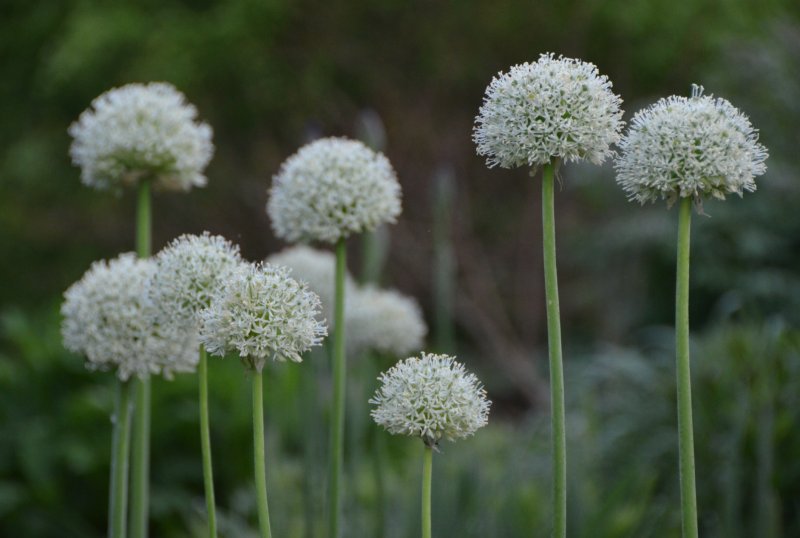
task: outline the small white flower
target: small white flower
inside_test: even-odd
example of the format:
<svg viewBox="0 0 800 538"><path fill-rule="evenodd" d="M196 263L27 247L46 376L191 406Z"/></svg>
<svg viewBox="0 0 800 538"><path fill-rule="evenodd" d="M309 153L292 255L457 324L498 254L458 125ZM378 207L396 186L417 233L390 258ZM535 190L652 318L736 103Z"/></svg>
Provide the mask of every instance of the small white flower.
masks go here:
<svg viewBox="0 0 800 538"><path fill-rule="evenodd" d="M335 290L335 268L336 262L335 255L328 251L315 249L304 245L299 245L290 247L268 257L266 262L290 268L292 278L307 284L310 289L320 297L322 309L321 319L334 320ZM345 297L348 302L357 285L350 274L346 271L345 278Z"/></svg>
<svg viewBox="0 0 800 538"><path fill-rule="evenodd" d="M134 84L109 90L95 99L92 103L69 128L69 134L74 138L70 151L73 163L81 168L81 179L84 184L102 190L134 185L143 180L151 180L157 188L165 190L185 190L206 185L204 170L213 155L212 130L207 124L196 122L197 109L186 101L184 95L167 83Z"/></svg>
<svg viewBox="0 0 800 538"><path fill-rule="evenodd" d="M308 241L319 241L333 243L352 234L370 231L383 222L394 223L401 210L401 190L392 166L385 156L370 149L360 142L343 138L325 138L313 142L303 147L283 163L279 172L273 179L267 211L271 218L273 230L277 236L289 242Z"/></svg>
<svg viewBox="0 0 800 538"><path fill-rule="evenodd" d="M419 305L411 298L392 290L382 290L369 286L357 290L347 302L346 317L346 342L348 353L353 355L369 350L375 351L397 357L404 356L421 349L427 330Z"/></svg>
<svg viewBox="0 0 800 538"><path fill-rule="evenodd" d="M684 198L691 197L699 204L706 195L722 200L730 193L742 194L756 189L754 178L766 172L767 149L758 142L758 134L746 116L725 99L702 94L704 88L694 85L691 98L670 96L635 114L628 132L620 144L621 154L616 160L617 181L630 198L642 203L665 199L671 204L679 197Z"/></svg>
<svg viewBox="0 0 800 538"><path fill-rule="evenodd" d="M316 319L320 309L319 298L307 286L291 279L287 268L270 265L242 263L227 278L224 285L213 296L209 307L200 312L201 325L200 338L210 354L222 356L229 351L236 351L244 363L260 372L267 359L301 361L301 354L321 342L321 338L326 335L325 325Z"/></svg>
<svg viewBox="0 0 800 538"><path fill-rule="evenodd" d="M198 360L197 350L199 343L193 331L186 332L173 325L161 325L157 322L159 307L148 295L148 282L155 270L155 264L150 260L137 259L133 253L126 253L113 260L95 262L79 281L72 285L65 293L65 300L61 308L63 319L61 330L65 348L86 355L89 368L105 370L116 367L118 377L126 381L132 374L143 378L149 374L163 373L168 378L174 372L193 372Z"/></svg>
<svg viewBox="0 0 800 538"><path fill-rule="evenodd" d="M382 384L369 403L376 406L371 413L373 420L391 433L420 437L430 446L436 445L440 439L454 440L472 435L479 428L487 424L490 402L486 398L486 393L479 381L473 374L466 372L463 365L450 356L422 353L420 358L412 357L398 363L379 377Z"/></svg>
<svg viewBox="0 0 800 538"><path fill-rule="evenodd" d="M196 330L199 324L198 313L204 308L209 306L212 296L238 265L242 263L239 248L220 236L213 236L206 232L202 235L183 235L175 239L154 258L156 269L150 281L150 294L160 306L162 315L162 323L178 323Z"/></svg>
<svg viewBox="0 0 800 538"><path fill-rule="evenodd" d="M613 153L609 146L618 142L623 124L620 97L612 93L612 84L606 76L599 74L595 65L575 59L554 56L550 53L541 55L537 62L515 65L505 74L501 72L493 79L488 87L474 127L473 138L479 155L487 157L487 165L508 168L546 164L555 158L571 161L586 160L599 165Z"/></svg>

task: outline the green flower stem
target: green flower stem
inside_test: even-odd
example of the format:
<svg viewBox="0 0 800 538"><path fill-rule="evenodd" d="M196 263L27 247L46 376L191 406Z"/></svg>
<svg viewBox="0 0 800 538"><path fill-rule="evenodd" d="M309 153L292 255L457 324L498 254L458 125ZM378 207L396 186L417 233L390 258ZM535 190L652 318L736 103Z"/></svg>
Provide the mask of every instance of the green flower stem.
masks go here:
<svg viewBox="0 0 800 538"><path fill-rule="evenodd" d="M133 431L132 462L131 532L132 538L146 538L148 533L149 489L149 469L151 397L150 377L135 380L135 407ZM136 244L137 252L140 258L148 258L151 253L151 208L150 181L143 181L139 183L137 210L136 229Z"/></svg>
<svg viewBox="0 0 800 538"><path fill-rule="evenodd" d="M263 381L261 372L253 372L253 421L254 443L254 465L258 510L259 525L262 538L271 538L271 533L267 494L265 459L265 443L263 401Z"/></svg>
<svg viewBox="0 0 800 538"><path fill-rule="evenodd" d="M335 301L333 351L333 409L331 423L331 456L329 474L329 538L339 538L339 523L341 508L340 492L341 486L340 482L343 464L343 444L344 440L346 375L344 310L345 292L346 252L345 240L341 237L336 245Z"/></svg>
<svg viewBox="0 0 800 538"><path fill-rule="evenodd" d="M207 511L209 538L215 538L217 534L216 524L212 461L210 435L208 399L208 375L207 354L205 348L202 344L199 349L199 364L198 369L199 391L200 419L201 447L203 462L204 483Z"/></svg>
<svg viewBox="0 0 800 538"><path fill-rule="evenodd" d="M691 198L683 198L680 203L679 216L677 258L676 299L676 348L680 471L683 538L698 538L698 531L695 480L695 470L693 436L691 390L689 337L689 287L690 231L692 204Z"/></svg>
<svg viewBox="0 0 800 538"><path fill-rule="evenodd" d="M431 496L432 474L432 467L433 451L432 447L425 442L423 468L422 495L421 505L422 521L422 538L431 538Z"/></svg>
<svg viewBox="0 0 800 538"><path fill-rule="evenodd" d="M543 240L543 252L549 351L553 468L553 538L566 538L566 515L567 503L566 480L566 446L564 388L557 274L554 205L554 173L555 163L551 162L543 166L542 191Z"/></svg>
<svg viewBox="0 0 800 538"><path fill-rule="evenodd" d="M124 538L126 533L127 498L129 463L130 433L131 381L119 381L117 398L113 421L113 429L111 475L109 498L109 523L108 534L109 538Z"/></svg>

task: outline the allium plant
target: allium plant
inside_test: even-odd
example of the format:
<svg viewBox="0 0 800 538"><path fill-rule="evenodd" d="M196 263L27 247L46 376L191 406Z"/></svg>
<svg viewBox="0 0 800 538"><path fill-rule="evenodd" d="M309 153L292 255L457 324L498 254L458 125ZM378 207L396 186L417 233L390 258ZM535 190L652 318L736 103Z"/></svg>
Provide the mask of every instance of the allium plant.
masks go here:
<svg viewBox="0 0 800 538"><path fill-rule="evenodd" d="M213 155L212 131L209 125L196 121L197 111L173 85L165 83L134 84L110 90L96 98L92 103L68 129L73 141L70 151L73 163L81 168L81 179L84 184L102 190L120 191L124 186L137 188L136 249L139 256L145 258L151 255L151 213L150 188L186 191L193 187L206 185L204 170ZM146 377L137 381L133 442L133 472L131 532L133 538L147 537L149 498L150 381Z"/></svg>
<svg viewBox="0 0 800 538"><path fill-rule="evenodd" d="M198 335L200 323L199 312L210 305L212 297L239 265L243 263L237 246L232 244L222 237L209 235L206 231L203 235L184 235L174 240L154 257L156 268L148 284L151 296L160 306L160 325L165 326L177 326L194 335ZM205 493L207 506L209 537L216 538L216 523L208 403L208 367L205 347L200 345L198 350L199 360L198 374L201 445Z"/></svg>
<svg viewBox="0 0 800 538"><path fill-rule="evenodd" d="M193 372L197 362L195 350L198 344L196 334L184 331L178 326L163 326L158 323L158 305L148 295L148 282L156 268L152 261L139 259L132 253L126 253L113 260L95 262L79 281L73 284L65 293L61 311L63 317L62 334L65 347L86 357L88 368L104 370L114 369L120 380L119 391L115 412L109 509L109 537L125 536L126 529L128 468L130 424L131 377L141 377L160 373L170 377L173 372Z"/></svg>
<svg viewBox="0 0 800 538"><path fill-rule="evenodd" d="M221 356L234 351L252 372L253 390L254 465L260 530L263 538L271 537L266 485L265 461L262 370L267 360L300 362L302 353L319 344L327 329L319 319L320 299L304 285L289 277L289 269L279 266L243 263L239 265L225 280L224 285L213 294L209 307L200 312L200 339L210 354Z"/></svg>
<svg viewBox="0 0 800 538"><path fill-rule="evenodd" d="M346 308L347 342L347 350L350 355L357 355L366 351L371 351L394 357L406 356L421 349L427 330L420 308L415 300L396 291L379 289L373 286L367 286L356 290Z"/></svg>
<svg viewBox="0 0 800 538"><path fill-rule="evenodd" d="M553 534L554 538L566 538L566 447L563 374L556 261L554 203L554 172L560 162L587 161L599 165L614 153L610 146L619 141L623 123L620 97L613 93L611 81L592 64L580 60L555 56L550 53L541 55L538 61L514 66L506 73L499 73L489 84L474 127L473 137L479 155L485 156L489 167L499 166L503 168L530 167L532 175L542 166L543 252L550 367L554 489Z"/></svg>
<svg viewBox="0 0 800 538"><path fill-rule="evenodd" d="M445 439L452 441L473 435L475 431L487 424L490 403L479 380L452 356L423 353L420 357L412 357L399 362L379 377L381 385L369 403L375 406L371 414L376 423L382 426L391 434L418 437L423 441L425 448L423 471L422 504L422 538L431 538L431 501L432 455L440 440Z"/></svg>
<svg viewBox="0 0 800 538"><path fill-rule="evenodd" d="M702 86L693 85L691 97L670 96L635 114L628 132L620 144L621 152L615 163L618 182L630 199L644 203L664 199L669 206L679 200L676 284L676 353L682 526L684 538L698 538L692 415L689 339L689 275L691 214L693 204L702 212L702 202L707 196L723 200L729 194L756 190L754 178L766 172L767 149L758 142L758 134L746 116L725 99L704 95Z"/></svg>
<svg viewBox="0 0 800 538"><path fill-rule="evenodd" d="M289 242L317 241L336 244L336 259L334 305L333 371L334 383L331 428L331 457L329 477L329 537L339 537L340 497L340 480L343 464L344 424L344 409L346 382L345 337L345 304L346 240L350 235L370 231L382 223L394 223L401 210L401 190L394 171L387 158L360 142L343 138L325 138L310 143L288 158L274 177L267 208L275 235Z"/></svg>

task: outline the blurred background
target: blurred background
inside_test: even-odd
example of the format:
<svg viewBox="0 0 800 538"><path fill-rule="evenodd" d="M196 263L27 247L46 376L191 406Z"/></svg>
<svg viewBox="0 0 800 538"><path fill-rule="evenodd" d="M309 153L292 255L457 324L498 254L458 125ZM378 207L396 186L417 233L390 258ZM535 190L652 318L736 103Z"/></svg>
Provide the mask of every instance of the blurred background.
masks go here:
<svg viewBox="0 0 800 538"><path fill-rule="evenodd" d="M545 320L541 265L539 182L523 170L489 170L475 154L470 132L486 86L495 73L550 50L596 63L625 101L626 118L664 95L689 93L693 81L730 100L750 116L771 156L756 193L704 206L708 216L694 218L691 301L696 451L701 534L705 537L800 537L800 161L800 5L794 0L564 0L556 2L463 1L145 0L134 3L4 1L0 7L0 485L0 535L19 537L93 537L105 534L114 377L85 371L82 359L63 350L59 334L61 293L96 260L133 249L134 198L85 189L69 160L67 126L103 91L129 82L170 81L186 94L215 132L216 154L208 170L209 186L184 194L158 194L154 203L154 249L182 233L208 230L240 243L245 255L254 261L280 249L264 210L270 181L283 159L316 136L359 137L384 150L396 168L405 196L401 220L376 239L389 254L377 273L358 237L348 243L352 272L378 274L382 283L418 298L431 328L428 348L458 355L486 384L493 405L489 426L467 441L444 445L434 464L433 521L436 536L547 536L550 516L549 437ZM563 166L556 206L568 412L570 537L680 537L672 332L676 211L627 203L608 166ZM325 462L325 390L315 405L302 405L302 368L312 368L326 386L326 356L319 354L303 364L270 367L266 384L270 500L276 537L319 537ZM377 470L370 455L378 435L366 412L376 372L391 362L352 358L344 537L418 535L421 442L385 436L386 464ZM203 504L195 377L154 383L152 537L203 536ZM212 438L222 537L254 536L249 399L244 371L233 359L212 364Z"/></svg>

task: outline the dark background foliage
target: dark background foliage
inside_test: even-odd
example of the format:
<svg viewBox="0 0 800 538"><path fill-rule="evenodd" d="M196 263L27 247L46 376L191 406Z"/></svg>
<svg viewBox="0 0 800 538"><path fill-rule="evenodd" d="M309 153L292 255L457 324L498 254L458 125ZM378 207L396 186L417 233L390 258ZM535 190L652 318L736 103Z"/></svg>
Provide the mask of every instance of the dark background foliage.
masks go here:
<svg viewBox="0 0 800 538"><path fill-rule="evenodd" d="M549 494L546 349L541 267L538 181L523 170L488 170L474 152L470 128L491 75L549 50L595 62L625 100L626 118L663 95L686 94L694 81L748 112L772 155L755 194L705 205L709 217L694 217L692 283L699 500L703 536L800 536L798 403L800 288L800 230L797 150L800 138L800 10L794 1L633 0L536 2L495 1L142 1L134 3L4 1L0 7L0 498L0 533L4 536L101 536L105 527L112 376L85 372L82 360L61 349L58 310L62 293L93 261L133 249L133 198L87 190L69 161L67 127L98 93L131 81L167 80L181 89L215 130L216 155L208 170L209 186L186 194L160 194L155 198L154 247L159 248L179 233L209 230L241 243L245 256L257 260L283 246L273 237L264 209L271 175L298 146L319 135L368 136L377 118L385 130L385 151L398 171L404 194L404 214L391 231L391 248L382 281L419 299L433 328L430 344L456 353L485 380L494 403L491 427L437 455L433 517L440 536L518 536L547 533ZM671 537L679 534L670 327L673 311L675 214L659 204L644 208L628 203L614 183L612 168L564 166L557 201L559 261L570 407L570 534L577 537ZM277 366L267 390L270 479L276 534L312 537L320 500L308 478L324 477L324 454L306 448L325 446L323 416L312 425L295 404L304 373ZM156 384L153 432L153 537L202 535L202 495L193 376ZM253 520L250 478L249 403L238 363L214 363L212 394L215 461L225 536L248 537ZM353 457L348 472L347 536L408 536L417 533L418 446L408 440L388 439L387 499L376 499L373 466ZM436 322L442 288L440 252L454 252L453 338ZM353 396L351 453L372 451L365 405ZM354 366L357 389L369 394L377 366L363 367ZM357 239L350 242L351 267L358 273L364 248ZM375 531L381 502L388 507L384 531Z"/></svg>

